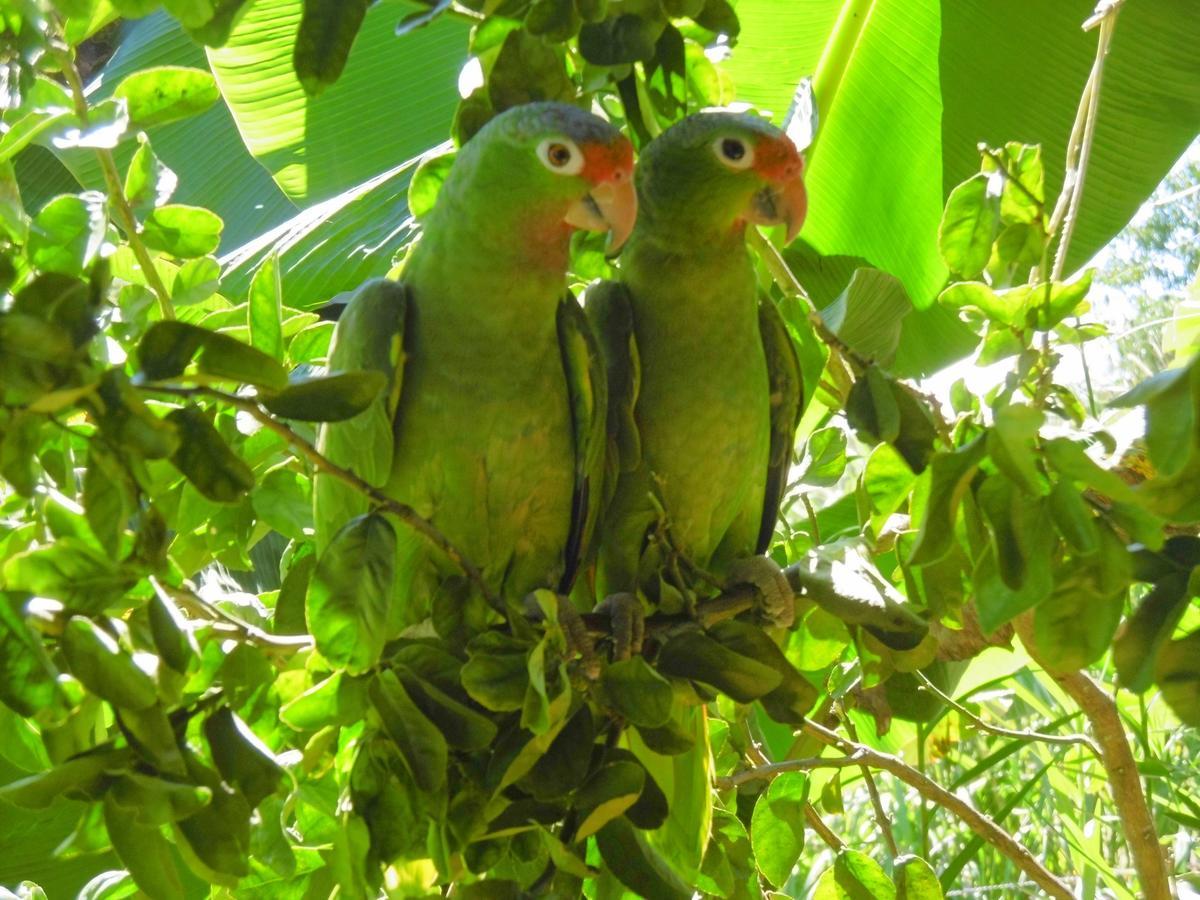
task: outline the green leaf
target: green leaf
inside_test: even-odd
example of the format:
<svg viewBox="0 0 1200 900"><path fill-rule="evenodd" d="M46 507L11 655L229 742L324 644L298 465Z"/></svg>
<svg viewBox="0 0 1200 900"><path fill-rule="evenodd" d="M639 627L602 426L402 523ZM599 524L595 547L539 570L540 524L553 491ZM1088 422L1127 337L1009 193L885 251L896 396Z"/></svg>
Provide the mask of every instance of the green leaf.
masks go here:
<svg viewBox="0 0 1200 900"><path fill-rule="evenodd" d="M171 287L171 302L174 307L180 307L200 302L208 299L216 293L220 286L220 265L214 257L207 256L188 260L179 267Z"/></svg>
<svg viewBox="0 0 1200 900"><path fill-rule="evenodd" d="M855 381L847 398L845 412L849 424L871 443L894 442L900 434L900 411L892 384L882 370L875 366L869 366L864 375Z"/></svg>
<svg viewBox="0 0 1200 900"><path fill-rule="evenodd" d="M836 484L840 479L846 468L846 435L842 429L835 427L828 427L817 430L810 436L805 449L807 463L801 481L807 485L826 487Z"/></svg>
<svg viewBox="0 0 1200 900"><path fill-rule="evenodd" d="M877 269L860 268L855 270L848 286L835 301L821 311L822 317L831 330L848 346L864 358L888 369L894 361L901 337L902 323L914 307L902 283L892 275Z"/></svg>
<svg viewBox="0 0 1200 900"><path fill-rule="evenodd" d="M769 693L781 685L782 678L779 672L769 666L727 648L699 630L688 630L671 637L659 652L657 667L661 674L706 682L739 702L748 703Z"/></svg>
<svg viewBox="0 0 1200 900"><path fill-rule="evenodd" d="M1050 593L1053 583L1051 556L1056 546L1047 502L1034 502L1019 493L1008 479L1000 475L987 477L977 493L977 499L991 531L992 539L977 561L974 576L981 629L988 634L1021 612L1042 603Z"/></svg>
<svg viewBox="0 0 1200 900"><path fill-rule="evenodd" d="M166 900L183 900L186 896L171 850L171 846L158 827L145 825L131 819L127 811L119 809L110 793L104 800L105 824L114 848L139 888L149 896Z"/></svg>
<svg viewBox="0 0 1200 900"><path fill-rule="evenodd" d="M1005 176L1001 194L1000 216L1003 222L1015 224L1041 223L1045 213L1045 174L1041 146L1009 141L998 153L1001 165L997 165L991 156L984 156L982 170L986 173L1001 171Z"/></svg>
<svg viewBox="0 0 1200 900"><path fill-rule="evenodd" d="M804 807L808 791L808 777L800 772L785 772L771 781L768 787L758 797L751 818L750 833L756 864L767 880L778 888L783 888L804 847Z"/></svg>
<svg viewBox="0 0 1200 900"><path fill-rule="evenodd" d="M238 789L254 809L264 798L276 791L284 779L284 770L276 761L274 755L238 716L227 707L221 707L204 721L204 733L212 753L213 760L224 781Z"/></svg>
<svg viewBox="0 0 1200 900"><path fill-rule="evenodd" d="M655 728L664 725L670 717L674 693L670 683L649 666L641 656L614 663L606 668L601 679L605 699L615 710L632 724L641 727Z"/></svg>
<svg viewBox="0 0 1200 900"><path fill-rule="evenodd" d="M396 745L402 759L418 788L426 792L439 791L445 783L448 753L446 740L434 724L428 720L412 700L394 673L385 670L378 673L370 683L369 694L385 731Z"/></svg>
<svg viewBox="0 0 1200 900"><path fill-rule="evenodd" d="M210 52L211 64L249 151L265 166L289 196L306 204L324 200L360 185L446 139L458 100L457 75L465 60L465 44L469 26L457 18L445 15L398 41L395 32L398 4L378 2L367 9L344 71L333 88L313 97L295 74L294 55L306 51L296 40L306 5L302 0L258 0L248 6L224 46ZM371 274L384 275L394 246L385 250L377 240L366 240L356 245L374 249L354 260L340 260L336 266L361 266L377 254L382 267L325 293L324 298L354 287ZM391 206L385 222L372 220L382 236L394 231L404 212ZM317 12L334 18L347 5L324 0ZM289 288L285 261L284 286L289 305L302 309ZM356 134L354 154L345 153L346 134ZM409 89L381 92L380 84L405 84ZM363 2L356 0L339 20L348 29L351 10ZM319 37L334 39L342 32L329 31ZM322 255L322 265L329 265L334 256Z"/></svg>
<svg viewBox="0 0 1200 900"><path fill-rule="evenodd" d="M1136 502L1136 496L1131 488L1117 473L1103 469L1088 456L1083 445L1067 438L1059 437L1042 442L1042 451L1050 465L1065 477L1084 484L1111 499L1126 502Z"/></svg>
<svg viewBox="0 0 1200 900"><path fill-rule="evenodd" d="M897 889L896 900L943 900L944 895L936 873L929 863L922 858L908 854L896 858L895 880Z"/></svg>
<svg viewBox="0 0 1200 900"><path fill-rule="evenodd" d="M1119 681L1124 688L1141 693L1149 688L1154 679L1154 669L1162 648L1170 639L1187 608L1189 600L1197 586L1192 584L1195 576L1190 577L1184 572L1173 572L1160 579L1146 596L1142 598L1133 614L1126 620L1113 645L1113 656Z"/></svg>
<svg viewBox="0 0 1200 900"><path fill-rule="evenodd" d="M709 628L709 634L725 647L739 654L769 666L780 675L780 685L758 699L764 709L775 721L802 725L805 715L816 701L817 691L796 669L772 638L760 626L737 620L725 620Z"/></svg>
<svg viewBox="0 0 1200 900"><path fill-rule="evenodd" d="M151 380L171 379L182 374L194 357L201 372L276 391L284 390L288 384L287 370L270 356L227 335L177 320L155 322L145 333L137 348L142 371Z"/></svg>
<svg viewBox="0 0 1200 900"><path fill-rule="evenodd" d="M249 154L224 101L192 119L149 128L147 132L162 163L180 176L175 198L178 202L202 205L218 213L228 223L222 238L232 247L261 234L296 212L296 207L287 199L261 165ZM160 10L137 22L125 23L116 52L100 72L90 96L93 100L110 97L118 84L129 75L158 64L208 68L205 53L175 19ZM106 190L105 179L94 151L58 151L57 155L81 184L96 190ZM113 150L119 168L124 168L136 146L127 140ZM225 0L223 10L237 1ZM205 152L197 154L196 147L203 147ZM150 3L151 10L160 4Z"/></svg>
<svg viewBox="0 0 1200 900"><path fill-rule="evenodd" d="M178 430L181 443L170 459L183 475L208 499L220 503L233 503L255 486L253 473L247 464L233 452L204 412L193 404L173 411L166 417Z"/></svg>
<svg viewBox="0 0 1200 900"><path fill-rule="evenodd" d="M209 210L202 207L177 204L156 207L144 221L140 235L144 243L150 248L181 258L202 257L216 250L219 246L223 224L221 218Z"/></svg>
<svg viewBox="0 0 1200 900"><path fill-rule="evenodd" d="M322 654L334 664L345 667L352 674L362 673L378 663L392 617L392 600L396 537L391 524L382 515L368 514L351 520L336 533L319 559L310 584L306 607L308 628Z"/></svg>
<svg viewBox="0 0 1200 900"><path fill-rule="evenodd" d="M293 540L303 541L312 534L313 526L311 478L288 468L279 468L273 470L263 477L251 495L252 506L259 519Z"/></svg>
<svg viewBox="0 0 1200 900"><path fill-rule="evenodd" d="M170 597L157 590L150 599L148 606L152 639L162 661L172 669L182 674L187 672L194 661L200 657L200 651L191 628Z"/></svg>
<svg viewBox="0 0 1200 900"><path fill-rule="evenodd" d="M0 161L0 233L6 233L11 240L22 245L26 243L29 225L29 219L21 199L20 190L12 163L7 161Z"/></svg>
<svg viewBox="0 0 1200 900"><path fill-rule="evenodd" d="M962 279L973 279L978 277L987 265L991 255L993 239L1000 221L1000 198L988 196L989 177L984 174L978 174L960 184L950 192L938 232L939 250L948 268Z"/></svg>
<svg viewBox="0 0 1200 900"><path fill-rule="evenodd" d="M1079 311L1091 287L1093 270L1088 269L1074 282L1060 283L1045 282L1033 285L1023 284L1006 290L996 291L982 282L961 282L950 285L937 297L940 304L954 309L975 308L993 322L1015 328L1046 331L1055 327L1066 317Z"/></svg>
<svg viewBox="0 0 1200 900"><path fill-rule="evenodd" d="M426 215L433 207L440 189L453 165L456 155L453 151L434 155L428 155L422 158L413 175L409 184L407 197L409 210L412 215L419 219Z"/></svg>
<svg viewBox="0 0 1200 900"><path fill-rule="evenodd" d="M499 712L510 712L522 709L529 686L529 676L527 662L528 647L510 638L494 633L486 633L472 639L467 649L468 661L462 666L461 675L463 689L475 700L487 709Z"/></svg>
<svg viewBox="0 0 1200 900"><path fill-rule="evenodd" d="M337 0L305 0L304 11L295 45L295 72L310 95L316 96L340 77L369 4L368 0L352 0L348 3Z"/></svg>
<svg viewBox="0 0 1200 900"><path fill-rule="evenodd" d="M563 49L548 44L522 29L509 32L488 75L487 88L492 107L497 112L529 102L551 101L570 102L575 98L575 86L567 73Z"/></svg>
<svg viewBox="0 0 1200 900"><path fill-rule="evenodd" d="M175 823L176 846L190 867L210 883L235 886L237 879L247 874L251 810L244 796L225 787L216 773L198 763L193 757L188 756L188 775L196 782L212 789L212 802L194 815Z"/></svg>
<svg viewBox="0 0 1200 900"><path fill-rule="evenodd" d="M0 700L23 716L30 716L51 706L57 698L56 673L38 635L25 622L22 615L23 602L17 594L0 590Z"/></svg>
<svg viewBox="0 0 1200 900"><path fill-rule="evenodd" d="M919 308L930 302L946 277L934 240L948 189L979 172L978 140L992 136L997 143L1014 135L1042 147L1047 197L1058 195L1081 88L1094 61L1096 33L1079 29L1090 9L1025 0L999 7L977 0L949 5L934 0L873 2L869 15L838 16L842 3L779 4L771 0L739 0L737 12L743 26L737 50L723 65L738 87L738 98L783 118L799 79L814 72L821 126L806 175L811 210L804 237L823 254L858 256L901 278ZM1195 137L1200 105L1200 81L1193 49L1200 40L1200 22L1189 19L1185 28L1172 27L1189 8L1188 0L1169 0L1152 8L1123 9L1119 36L1105 62L1105 102L1115 111L1096 126L1087 188L1066 266L1070 272L1089 259L1128 221ZM1040 77L1033 83L1012 83L1012 60L1036 58ZM1146 103L1145 84L1162 88Z"/></svg>
<svg viewBox="0 0 1200 900"><path fill-rule="evenodd" d="M92 793L98 786L106 772L119 772L127 768L130 758L129 749L92 752L74 757L48 770L15 780L0 787L0 799L19 807L27 809L45 809L65 794L77 792Z"/></svg>
<svg viewBox="0 0 1200 900"><path fill-rule="evenodd" d="M117 558L121 537L125 529L125 524L135 502L128 478L123 468L99 440L89 444L88 462L83 481L83 500L85 513L93 534L112 558Z"/></svg>
<svg viewBox="0 0 1200 900"><path fill-rule="evenodd" d="M847 849L838 852L833 866L821 874L811 900L895 900L897 893L895 887L881 866L870 857L859 851Z"/></svg>
<svg viewBox="0 0 1200 900"><path fill-rule="evenodd" d="M323 377L312 377L296 379L280 392L261 398L262 405L278 417L304 421L327 422L342 421L352 418L365 410L388 387L388 378L383 372L371 371L342 372Z"/></svg>
<svg viewBox="0 0 1200 900"><path fill-rule="evenodd" d="M73 615L66 623L62 640L62 649L72 672L89 690L118 707L125 707L135 711L148 708L157 702L157 689L154 679L135 663L133 657L120 648L112 637L89 619Z"/></svg>
<svg viewBox="0 0 1200 900"><path fill-rule="evenodd" d="M283 360L282 309L282 290L279 272L279 263L277 255L273 254L265 259L251 282L248 299L248 323L252 345L278 360Z"/></svg>
<svg viewBox="0 0 1200 900"><path fill-rule="evenodd" d="M1091 557L1079 557L1056 569L1054 590L1050 597L1036 609L1034 617L1034 636L1037 647L1052 671L1075 671L1096 662L1109 648L1124 608L1127 589L1132 576L1130 557L1123 544L1107 526L1100 530L1101 544L1099 551Z"/></svg>
<svg viewBox="0 0 1200 900"><path fill-rule="evenodd" d="M637 896L651 900L684 900L693 896L693 889L676 875L669 864L647 841L645 836L631 825L626 818L615 818L595 835L597 846L607 868L628 888Z"/></svg>
<svg viewBox="0 0 1200 900"><path fill-rule="evenodd" d="M180 438L177 429L169 422L153 413L123 373L111 368L102 378L98 392L105 408L98 415L100 427L113 445L121 447L148 459L157 459L171 456L178 448Z"/></svg>
<svg viewBox="0 0 1200 900"><path fill-rule="evenodd" d="M482 751L494 742L498 730L496 725L484 715L471 708L404 666L397 666L396 674L413 702L440 731L450 747L469 752Z"/></svg>
<svg viewBox="0 0 1200 900"><path fill-rule="evenodd" d="M14 121L6 132L0 138L0 161L9 161L42 134L73 120L73 114L69 107L64 107L50 110L35 110L27 113Z"/></svg>
<svg viewBox="0 0 1200 900"><path fill-rule="evenodd" d="M1200 631L1196 631L1181 639L1170 641L1160 653L1155 668L1155 678L1166 702L1184 724L1194 727L1200 727L1200 658Z"/></svg>
<svg viewBox="0 0 1200 900"><path fill-rule="evenodd" d="M70 610L82 613L98 613L121 598L135 580L120 569L115 562L91 545L77 537L66 536L49 545L16 555L8 559L2 568L7 588L58 599Z"/></svg>
<svg viewBox="0 0 1200 900"><path fill-rule="evenodd" d="M110 798L122 811L127 820L133 820L145 826L155 826L169 823L193 814L211 802L212 792L208 787L176 782L136 772L129 771L115 778L106 795L106 802Z"/></svg>
<svg viewBox="0 0 1200 900"><path fill-rule="evenodd" d="M86 192L79 195L66 195L54 198L31 221L26 249L31 263L41 271L77 276L83 273L97 257L103 243L107 221L104 210L104 197L96 192Z"/></svg>
<svg viewBox="0 0 1200 900"><path fill-rule="evenodd" d="M205 111L220 99L220 92L211 73L197 69L174 66L162 66L139 71L125 78L116 88L114 96L125 100L128 106L131 129L139 130L190 117Z"/></svg>
<svg viewBox="0 0 1200 900"><path fill-rule="evenodd" d="M580 786L586 779L591 768L595 737L595 730L591 710L585 704L569 719L542 756L535 763L526 775L517 784L537 801L552 801L566 796Z"/></svg>
<svg viewBox="0 0 1200 900"><path fill-rule="evenodd" d="M330 725L347 725L362 719L365 709L367 684L365 680L351 677L340 670L283 705L280 710L280 721L297 731L314 731Z"/></svg>
<svg viewBox="0 0 1200 900"><path fill-rule="evenodd" d="M992 460L1004 474L1029 494L1040 496L1048 493L1048 487L1036 464L1036 445L1040 429L1044 421L1044 412L1032 406L1011 404L1001 407L995 414L994 424L987 437L987 448Z"/></svg>
<svg viewBox="0 0 1200 900"><path fill-rule="evenodd" d="M575 795L573 806L580 818L576 836L581 840L593 835L607 824L630 808L640 796L647 776L644 769L634 761L623 760L604 765L589 777Z"/></svg>
<svg viewBox="0 0 1200 900"><path fill-rule="evenodd" d="M978 439L952 452L935 455L930 464L931 480L930 495L926 504L918 537L909 555L909 565L923 565L937 561L948 552L954 540L954 527L959 504L985 453L984 441Z"/></svg>
<svg viewBox="0 0 1200 900"><path fill-rule="evenodd" d="M1146 406L1146 424L1145 441L1152 462L1160 476L1171 476L1181 471L1191 458L1200 428L1200 357L1196 357L1184 367L1159 372L1109 404L1118 407Z"/></svg>
<svg viewBox="0 0 1200 900"><path fill-rule="evenodd" d="M1059 532L1073 549L1085 554L1094 552L1097 548L1099 539L1094 514L1077 488L1069 481L1058 481L1052 487L1048 500L1050 513Z"/></svg>

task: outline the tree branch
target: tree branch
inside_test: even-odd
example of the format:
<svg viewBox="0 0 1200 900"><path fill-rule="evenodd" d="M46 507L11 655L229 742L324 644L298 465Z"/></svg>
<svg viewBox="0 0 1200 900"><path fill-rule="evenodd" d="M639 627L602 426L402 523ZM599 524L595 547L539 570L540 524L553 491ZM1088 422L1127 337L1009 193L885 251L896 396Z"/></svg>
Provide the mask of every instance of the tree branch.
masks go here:
<svg viewBox="0 0 1200 900"><path fill-rule="evenodd" d="M897 757L845 739L812 721L807 721L803 728L805 734L826 745L842 751L846 756L834 759L837 765L868 765L888 771L922 795L958 816L978 835L1011 860L1050 896L1064 900L1070 900L1074 896L1068 886L1042 866L1027 849L1018 843L992 819L974 808L971 804L945 789ZM758 777L771 777L791 769L784 768ZM789 761L774 764L774 768L785 767L791 762L811 762L807 761Z"/></svg>
<svg viewBox="0 0 1200 900"><path fill-rule="evenodd" d="M1146 900L1170 900L1172 895L1166 863L1132 752L1113 699L1106 694L1082 671L1058 673L1043 658L1034 641L1033 611L1020 615L1016 621L1017 632L1030 657L1049 674L1075 702L1091 724L1100 753L1099 757L1107 777L1119 818L1139 876L1142 897Z"/></svg>
<svg viewBox="0 0 1200 900"><path fill-rule="evenodd" d="M981 730L998 736L1011 738L1027 742L1038 742L1063 745L1083 745L1097 758L1101 757L1100 748L1087 736L1078 734L1054 735L1030 731L1018 731L995 726L985 722L962 705L936 687L919 669L914 673L922 683L924 689L929 691Z"/></svg>
<svg viewBox="0 0 1200 900"><path fill-rule="evenodd" d="M880 795L869 766L864 763L859 766L864 778L876 820L879 825L893 861L900 855L895 839L891 821L883 807ZM853 741L857 744L858 740L857 732L852 722L839 705L838 709L842 723Z"/></svg>
<svg viewBox="0 0 1200 900"><path fill-rule="evenodd" d="M139 236L136 218L125 194L112 152L106 148L95 148L108 190L109 203L115 213L131 249L142 268L149 287L155 295L164 319L175 319L175 314L171 302L170 293L163 282L145 245ZM75 110L81 125L86 126L88 120L89 110L80 75L71 52L65 49L58 52L63 74L70 89Z"/></svg>
<svg viewBox="0 0 1200 900"><path fill-rule="evenodd" d="M507 614L504 604L488 585L479 569L444 535L431 523L408 505L391 498L352 471L334 463L318 451L312 443L276 419L254 399L231 394L205 386L183 388L166 385L145 385L142 389L182 397L205 396L217 400L249 414L263 426L279 436L319 471L335 478L364 494L381 509L393 515L422 536L439 550L473 582L490 605L500 613Z"/></svg>
<svg viewBox="0 0 1200 900"><path fill-rule="evenodd" d="M224 630L246 643L256 645L269 652L289 655L315 647L314 639L308 635L278 635L267 632L225 611L203 598L191 588L179 589L163 584L152 575L149 580L156 592L162 597L172 599L182 607L213 622L219 630Z"/></svg>

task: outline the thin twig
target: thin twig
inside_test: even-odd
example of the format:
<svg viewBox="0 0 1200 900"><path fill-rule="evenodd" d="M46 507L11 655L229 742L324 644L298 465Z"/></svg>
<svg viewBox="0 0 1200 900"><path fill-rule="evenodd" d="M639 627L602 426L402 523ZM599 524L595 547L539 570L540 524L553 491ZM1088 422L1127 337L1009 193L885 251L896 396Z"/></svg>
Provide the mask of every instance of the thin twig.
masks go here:
<svg viewBox="0 0 1200 900"><path fill-rule="evenodd" d="M160 276L149 252L139 235L136 218L126 196L113 155L108 148L94 148L100 164L108 191L109 202L117 217L131 249L142 268L149 287L155 295L164 319L175 319L175 314L171 303L170 294ZM63 73L70 89L76 114L82 127L86 127L89 110L81 78L72 54L65 49L58 52Z"/></svg>
<svg viewBox="0 0 1200 900"><path fill-rule="evenodd" d="M862 758L856 754L838 757L814 757L785 760L743 770L728 776L717 777L714 781L718 789L729 789L755 780L771 780L780 775L788 772L807 771L828 768L844 769L862 765Z"/></svg>
<svg viewBox="0 0 1200 900"><path fill-rule="evenodd" d="M270 652L290 654L311 649L315 646L313 638L308 635L274 635L229 613L205 599L190 587L179 589L164 584L152 575L149 580L156 592L164 599L170 598L184 608L213 622L244 642L258 646Z"/></svg>
<svg viewBox="0 0 1200 900"><path fill-rule="evenodd" d="M814 545L820 545L822 542L818 519L815 511L807 492L800 492L800 498L805 508L807 514L810 527L810 537Z"/></svg>
<svg viewBox="0 0 1200 900"><path fill-rule="evenodd" d="M840 852L846 848L846 843L834 832L828 826L821 817L811 802L806 802L804 806L804 813L808 824L829 847L836 852Z"/></svg>
<svg viewBox="0 0 1200 900"><path fill-rule="evenodd" d="M1074 175L1062 227L1062 232L1052 270L1052 281L1060 280L1065 266L1067 254L1076 223L1086 177L1095 130L1105 62L1109 49L1121 2L1107 2L1098 7L1100 32L1097 43L1097 52L1085 92L1086 112L1082 101L1083 123L1074 168ZM1086 30L1093 26L1095 17L1083 25Z"/></svg>
<svg viewBox="0 0 1200 900"><path fill-rule="evenodd" d="M185 397L204 396L217 400L249 414L263 426L279 436L319 471L335 478L361 492L383 510L399 519L426 539L439 550L473 582L490 605L503 614L507 613L504 604L488 585L479 569L444 535L430 522L409 506L387 495L352 471L336 464L319 452L313 444L276 419L254 399L230 394L207 386L183 387L153 384L142 386L145 390Z"/></svg>
<svg viewBox="0 0 1200 900"><path fill-rule="evenodd" d="M897 757L848 740L809 720L803 727L804 733L826 745L842 751L846 756L838 758L839 764L854 765L865 764L888 771L935 803L958 816L978 835L1011 860L1050 896L1064 900L1072 900L1073 894L1068 886L1039 863L1028 850L1014 839L992 819L979 811L967 801L948 791ZM779 770L761 777L772 777L786 770L789 761L773 764ZM805 768L817 768L810 765Z"/></svg>
<svg viewBox="0 0 1200 900"><path fill-rule="evenodd" d="M1045 212L1044 200L1038 198L1029 187L1025 185L1017 175L1009 170L1003 158L991 148L982 143L977 146L981 154L989 159L996 165L1009 181L1015 185L1036 207L1040 216L1044 216Z"/></svg>
<svg viewBox="0 0 1200 900"><path fill-rule="evenodd" d="M1089 737L1080 734L1054 735L1031 731L1020 731L1000 727L987 723L939 689L921 671L914 672L925 690L929 691L981 730L999 736L1027 742L1037 742L1064 745L1080 745L1086 747L1097 759L1101 757L1100 748Z"/></svg>
<svg viewBox="0 0 1200 900"><path fill-rule="evenodd" d="M892 860L899 856L899 849L895 840L891 821L883 807L879 792L869 766L864 763L860 767L867 789L876 820L882 832ZM858 744L858 736L855 726L848 716L844 715L844 711L839 708L840 718L850 737L854 742Z"/></svg>

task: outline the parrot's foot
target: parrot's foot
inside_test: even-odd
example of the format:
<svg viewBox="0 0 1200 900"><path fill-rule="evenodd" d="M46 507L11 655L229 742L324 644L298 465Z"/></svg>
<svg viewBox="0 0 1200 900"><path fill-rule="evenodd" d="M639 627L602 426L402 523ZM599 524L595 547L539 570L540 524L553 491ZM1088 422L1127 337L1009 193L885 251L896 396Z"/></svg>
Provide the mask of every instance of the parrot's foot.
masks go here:
<svg viewBox="0 0 1200 900"><path fill-rule="evenodd" d="M556 615L566 639L568 654L579 656L583 674L592 681L600 676L601 665L596 653L594 642L581 615L568 597L554 592L556 603ZM545 618L536 595L544 592L535 592L526 596L524 601L529 617L540 621ZM551 593L545 590L544 595Z"/></svg>
<svg viewBox="0 0 1200 900"><path fill-rule="evenodd" d="M596 606L595 612L609 616L613 645L613 661L622 661L630 659L633 654L642 653L645 631L645 613L641 602L636 595L626 592L621 592L609 595Z"/></svg>
<svg viewBox="0 0 1200 900"><path fill-rule="evenodd" d="M764 556L755 556L735 561L730 568L728 579L730 584L748 584L756 590L758 600L756 609L766 625L787 628L793 624L795 616L795 598L790 584L782 569L772 560Z"/></svg>

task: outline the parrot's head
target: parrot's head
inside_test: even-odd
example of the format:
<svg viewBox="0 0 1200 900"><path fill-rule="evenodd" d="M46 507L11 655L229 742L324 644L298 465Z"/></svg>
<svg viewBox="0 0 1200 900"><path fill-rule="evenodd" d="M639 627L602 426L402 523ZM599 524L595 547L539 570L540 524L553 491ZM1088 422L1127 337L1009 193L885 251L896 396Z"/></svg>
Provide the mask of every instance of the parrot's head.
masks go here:
<svg viewBox="0 0 1200 900"><path fill-rule="evenodd" d="M637 198L633 180L634 159L632 143L608 122L579 108L561 103L541 102L514 107L494 117L466 144L460 154L466 191L480 199L497 228L505 229L513 237L553 244L555 234L565 239L572 228L611 232L610 248L617 249L631 233L637 215Z"/></svg>
<svg viewBox="0 0 1200 900"><path fill-rule="evenodd" d="M694 236L736 230L739 234L746 223L770 225L785 224L788 243L798 234L808 209L803 176L804 162L792 141L777 127L754 115L721 110L708 110L689 116L667 129L644 148L638 165L637 186L645 223L674 223Z"/></svg>

